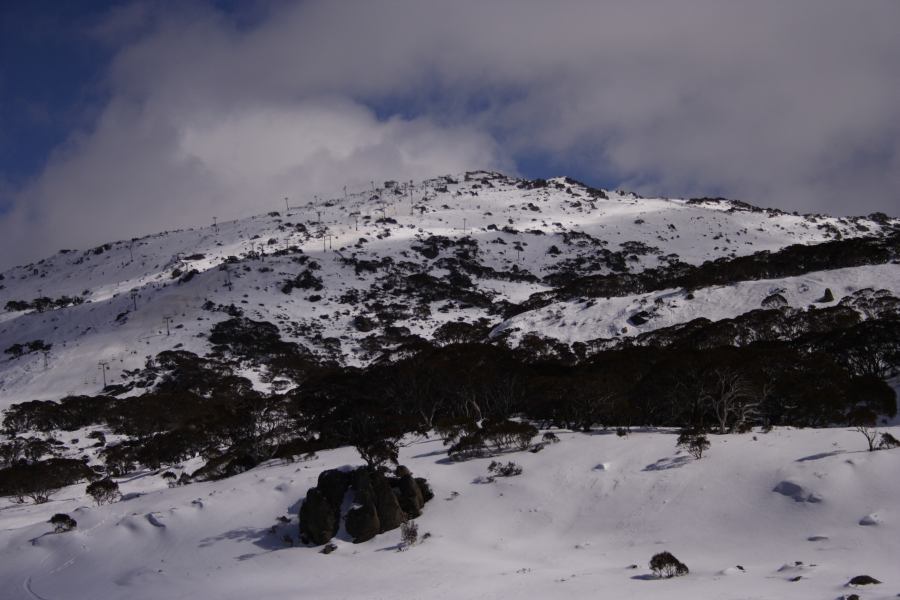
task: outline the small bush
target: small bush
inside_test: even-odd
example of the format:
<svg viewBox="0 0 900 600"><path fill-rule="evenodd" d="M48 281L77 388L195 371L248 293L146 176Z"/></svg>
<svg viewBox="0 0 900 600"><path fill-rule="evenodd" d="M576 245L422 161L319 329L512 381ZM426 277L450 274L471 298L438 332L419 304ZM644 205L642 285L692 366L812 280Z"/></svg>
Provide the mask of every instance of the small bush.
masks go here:
<svg viewBox="0 0 900 600"><path fill-rule="evenodd" d="M879 449L890 449L900 447L900 440L899 440L891 434L886 432L881 433L881 437L879 445Z"/></svg>
<svg viewBox="0 0 900 600"><path fill-rule="evenodd" d="M86 487L86 493L93 498L97 505L112 503L121 498L118 484L108 477L91 483Z"/></svg>
<svg viewBox="0 0 900 600"><path fill-rule="evenodd" d="M62 513L58 513L53 515L49 521L54 527L54 533L61 533L70 531L76 528L77 523L73 518L66 514Z"/></svg>
<svg viewBox="0 0 900 600"><path fill-rule="evenodd" d="M680 434L677 441L677 447L681 447L685 449L696 459L700 459L705 451L710 447L710 443L706 435L701 432L690 430L683 430Z"/></svg>
<svg viewBox="0 0 900 600"><path fill-rule="evenodd" d="M448 450L448 456L451 460L458 461L485 456L488 451L480 435L475 434L464 435L454 444Z"/></svg>
<svg viewBox="0 0 900 600"><path fill-rule="evenodd" d="M418 525L413 521L402 522L400 527L401 533L401 548L407 548L418 543Z"/></svg>
<svg viewBox="0 0 900 600"><path fill-rule="evenodd" d="M651 570L655 576L662 578L671 578L677 576L687 575L689 571L688 567L669 552L665 551L653 556L649 564Z"/></svg>
<svg viewBox="0 0 900 600"><path fill-rule="evenodd" d="M556 443L561 442L559 438L555 433L549 432L545 432L542 437L542 441L545 443Z"/></svg>
<svg viewBox="0 0 900 600"><path fill-rule="evenodd" d="M522 451L527 450L534 436L538 435L538 431L533 425L509 420L498 420L496 421L485 421L482 425L481 435L484 442L493 447L495 452L501 452L505 450L514 449Z"/></svg>
<svg viewBox="0 0 900 600"><path fill-rule="evenodd" d="M165 480L170 488L177 486L177 477L175 473L171 471L167 471L162 473L161 477Z"/></svg>
<svg viewBox="0 0 900 600"><path fill-rule="evenodd" d="M505 464L493 460L488 467L488 471L492 474L493 477L509 477L521 475L523 471L522 467L513 462L509 462Z"/></svg>

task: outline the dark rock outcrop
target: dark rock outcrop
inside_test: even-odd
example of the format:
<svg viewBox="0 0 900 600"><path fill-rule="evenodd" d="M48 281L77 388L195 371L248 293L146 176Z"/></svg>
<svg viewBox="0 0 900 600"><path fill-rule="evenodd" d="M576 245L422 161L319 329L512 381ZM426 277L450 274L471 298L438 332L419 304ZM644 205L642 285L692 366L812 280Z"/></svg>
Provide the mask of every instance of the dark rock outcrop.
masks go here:
<svg viewBox="0 0 900 600"><path fill-rule="evenodd" d="M401 466L396 471L396 477L390 477L379 471L366 467L360 467L352 471L329 470L321 473L316 486L310 489L300 510L300 537L311 544L320 545L327 543L339 530L342 516L341 511L348 489L353 493L353 506L343 516L345 528L355 544L368 541L378 534L395 529L408 520L420 516L425 502L435 497L425 478L414 478L408 469Z"/></svg>
<svg viewBox="0 0 900 600"><path fill-rule="evenodd" d="M400 506L409 518L416 518L421 515L421 510L424 505L425 500L421 489L415 479L410 475L405 475L400 477L397 483L397 496Z"/></svg>
<svg viewBox="0 0 900 600"><path fill-rule="evenodd" d="M350 473L335 469L324 471L319 475L316 486L325 496L330 504L337 510L339 510L346 492L350 483Z"/></svg>
<svg viewBox="0 0 900 600"><path fill-rule="evenodd" d="M374 502L367 502L353 508L347 512L345 519L345 526L347 531L353 538L353 543L361 543L370 540L381 531L381 525Z"/></svg>
<svg viewBox="0 0 900 600"><path fill-rule="evenodd" d="M764 298L761 303L761 307L767 309L780 309L788 306L788 301L784 296L778 293L774 293Z"/></svg>
<svg viewBox="0 0 900 600"><path fill-rule="evenodd" d="M870 585L876 585L881 583L880 581L868 575L859 575L852 578L847 584L851 586Z"/></svg>
<svg viewBox="0 0 900 600"><path fill-rule="evenodd" d="M374 501L380 524L380 533L395 529L407 519L388 480L382 473L376 472L371 477Z"/></svg>
<svg viewBox="0 0 900 600"><path fill-rule="evenodd" d="M315 487L310 489L300 509L300 534L316 545L326 544L337 533L339 525L339 517L323 492L319 488Z"/></svg>
<svg viewBox="0 0 900 600"><path fill-rule="evenodd" d="M628 317L627 322L633 326L639 326L644 324L648 322L652 317L650 313L646 311L640 311Z"/></svg>
<svg viewBox="0 0 900 600"><path fill-rule="evenodd" d="M424 502L426 503L434 498L434 494L430 486L425 478L417 477L415 480L420 490L423 497Z"/></svg>

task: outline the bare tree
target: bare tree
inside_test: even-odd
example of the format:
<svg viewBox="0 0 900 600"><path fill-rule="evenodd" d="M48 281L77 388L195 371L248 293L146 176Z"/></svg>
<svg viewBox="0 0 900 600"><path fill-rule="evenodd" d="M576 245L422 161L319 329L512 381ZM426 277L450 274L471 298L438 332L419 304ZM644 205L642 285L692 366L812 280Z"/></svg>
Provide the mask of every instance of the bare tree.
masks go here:
<svg viewBox="0 0 900 600"><path fill-rule="evenodd" d="M731 368L718 368L713 370L701 388L701 403L712 407L719 425L718 430L721 435L729 430L729 423L740 424L756 414L759 404L758 397L749 381L742 373Z"/></svg>
<svg viewBox="0 0 900 600"><path fill-rule="evenodd" d="M868 451L872 452L877 449L876 440L879 434L877 429L868 425L856 425L855 431L859 432L866 438L868 445Z"/></svg>

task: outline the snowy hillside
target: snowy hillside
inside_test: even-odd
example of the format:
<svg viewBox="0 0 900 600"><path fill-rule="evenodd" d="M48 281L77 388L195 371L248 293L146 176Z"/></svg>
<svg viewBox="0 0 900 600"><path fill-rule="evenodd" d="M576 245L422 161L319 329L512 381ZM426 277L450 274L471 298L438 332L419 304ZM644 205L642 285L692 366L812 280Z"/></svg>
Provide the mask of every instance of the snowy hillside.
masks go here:
<svg viewBox="0 0 900 600"><path fill-rule="evenodd" d="M448 464L440 440L419 439L402 449L401 462L429 479L436 495L418 522L424 541L398 553L399 531L390 532L360 545L337 538L335 552L325 556L316 548L288 546L283 536L297 542L297 505L322 469L360 462L352 449L329 451L308 462L263 466L226 480L168 489L158 474L142 473L120 483L126 500L100 507L92 506L80 485L62 490L50 503L34 506L0 504L0 576L6 600L32 599L283 598L549 598L837 598L857 592L862 598L890 598L900 592L897 558L900 554L900 481L890 475L900 468L899 451L868 453L859 433L837 430L787 430L715 438L707 456L698 461L675 449L675 436L666 432L636 432L622 439L610 433L589 435L558 432L561 441L538 453L513 453L502 456L523 466L522 475L480 484L490 459ZM690 576L668 580L652 579L647 564L652 554L670 550L690 568ZM56 512L70 513L79 523L73 532L53 535L46 521ZM870 575L883 583L858 589L845 585L857 575Z"/></svg>
<svg viewBox="0 0 900 600"><path fill-rule="evenodd" d="M900 220L881 214L850 218L789 214L722 199L652 199L588 187L567 178L530 181L477 172L382 187L268 212L257 217L60 253L0 275L0 587L2 599L315 598L597 598L885 598L898 596L900 427L896 391L900 385ZM666 550L681 577L657 578L648 562ZM860 575L881 583L847 585Z"/></svg>
<svg viewBox="0 0 900 600"><path fill-rule="evenodd" d="M410 184L394 184L289 209L273 204L271 214L191 230L170 232L84 250L62 251L53 257L2 273L0 295L0 351L21 346L29 351L4 354L0 361L0 409L16 402L99 392L107 384L123 384L126 371L138 369L159 352L179 347L203 355L211 348L206 338L213 324L228 317L227 306L237 307L247 318L276 324L284 339L300 343L310 353L346 364L367 364L385 347L414 335L429 339L443 322L480 320L515 343L526 333L536 333L569 343L645 332L702 316L713 320L733 317L755 308L771 293L781 291L792 307L805 307L832 288L836 301L863 288L886 289L896 294L900 285L896 264L882 264L695 290L692 303L672 289L590 301L564 300L518 314L514 307L537 293L549 293L577 277L641 271L777 251L793 244L814 244L833 240L887 235L899 222L878 215L853 219L794 215L723 200L644 199L626 193L592 189L565 178L533 182L480 171ZM654 318L637 326L628 319L652 304ZM33 310L33 301L42 298L65 307ZM266 386L251 367L247 374L264 390Z"/></svg>

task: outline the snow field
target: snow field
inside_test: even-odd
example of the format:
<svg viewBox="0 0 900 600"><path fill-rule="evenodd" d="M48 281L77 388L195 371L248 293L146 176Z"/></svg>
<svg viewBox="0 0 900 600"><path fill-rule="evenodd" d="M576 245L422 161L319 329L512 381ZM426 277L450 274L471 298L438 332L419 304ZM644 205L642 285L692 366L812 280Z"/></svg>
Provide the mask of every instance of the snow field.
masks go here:
<svg viewBox="0 0 900 600"><path fill-rule="evenodd" d="M262 466L230 479L167 489L158 475L148 474L121 482L126 501L93 508L79 485L60 492L47 505L0 505L0 578L7 598L131 598L394 598L617 597L652 598L833 598L849 592L844 586L853 575L868 574L884 583L859 592L863 598L890 598L900 591L898 513L900 451L865 452L863 436L845 429L803 430L777 429L769 433L711 436L711 451L697 462L675 449L675 433L637 431L622 439L611 433L577 434L557 432L562 441L536 453L512 453L499 457L522 465L523 475L477 484L491 458L449 463L439 439L414 440L401 452L401 462L428 479L436 494L419 519L420 537L427 531L432 536L404 552L398 552L399 530L358 545L336 538L338 550L326 557L313 548L286 546L281 536L297 537L296 515L302 498L321 470L361 462L349 448L325 452L312 461ZM649 578L648 560L663 549L672 552L692 569L687 577L664 581ZM55 512L69 512L79 523L76 532L54 535L46 521ZM291 524L278 524L279 515L290 515ZM871 514L876 525L860 525Z"/></svg>

